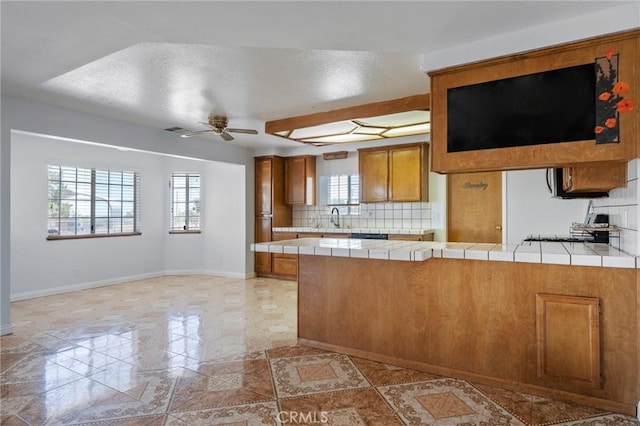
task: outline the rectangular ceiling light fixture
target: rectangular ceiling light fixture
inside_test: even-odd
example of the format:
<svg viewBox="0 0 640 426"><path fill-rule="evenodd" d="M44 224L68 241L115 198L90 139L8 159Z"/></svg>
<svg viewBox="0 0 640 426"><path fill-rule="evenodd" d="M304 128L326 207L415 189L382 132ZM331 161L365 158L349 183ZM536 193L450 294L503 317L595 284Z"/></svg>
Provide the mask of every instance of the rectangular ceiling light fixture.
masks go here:
<svg viewBox="0 0 640 426"><path fill-rule="evenodd" d="M429 93L391 100L325 112L267 122L265 126L266 133L293 140L299 142L319 146L344 143L366 141L430 133L430 98Z"/></svg>

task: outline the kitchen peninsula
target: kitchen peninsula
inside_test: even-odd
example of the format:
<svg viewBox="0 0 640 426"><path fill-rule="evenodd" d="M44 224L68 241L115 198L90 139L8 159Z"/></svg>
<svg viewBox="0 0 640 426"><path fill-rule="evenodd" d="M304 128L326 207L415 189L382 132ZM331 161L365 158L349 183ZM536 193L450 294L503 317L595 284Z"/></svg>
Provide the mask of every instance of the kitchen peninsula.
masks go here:
<svg viewBox="0 0 640 426"><path fill-rule="evenodd" d="M530 242L512 246L508 245L304 238L254 245L254 251L298 254L299 309L298 336L301 344L445 375L449 375L572 401L634 415L639 392L638 361L638 285L635 258L604 244Z"/></svg>

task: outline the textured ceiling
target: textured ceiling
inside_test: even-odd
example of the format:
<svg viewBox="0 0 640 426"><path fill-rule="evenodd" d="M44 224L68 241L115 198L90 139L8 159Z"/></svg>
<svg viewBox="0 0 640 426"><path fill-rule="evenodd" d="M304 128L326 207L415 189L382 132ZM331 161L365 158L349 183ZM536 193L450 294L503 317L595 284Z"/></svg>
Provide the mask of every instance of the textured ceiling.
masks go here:
<svg viewBox="0 0 640 426"><path fill-rule="evenodd" d="M218 2L162 1L43 1L1 1L2 93L31 99L158 128L178 126L197 131L210 112L229 116L229 126L260 129L260 135L237 135L235 143L251 148L259 145L288 146L286 141L263 133L264 121L392 99L429 91L428 79L420 68L425 53L446 48L627 3L576 1L535 2L383 1Z"/></svg>

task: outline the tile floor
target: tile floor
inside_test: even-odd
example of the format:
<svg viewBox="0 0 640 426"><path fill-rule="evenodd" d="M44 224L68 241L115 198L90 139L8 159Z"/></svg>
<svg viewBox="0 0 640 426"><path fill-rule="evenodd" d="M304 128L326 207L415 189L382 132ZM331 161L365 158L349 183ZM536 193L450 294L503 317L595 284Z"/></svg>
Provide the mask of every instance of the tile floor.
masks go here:
<svg viewBox="0 0 640 426"><path fill-rule="evenodd" d="M12 303L14 334L0 338L0 425L252 425L263 424L405 425L494 425L638 425L635 418L589 408L319 350L296 346L296 283L266 279L243 280L203 276L179 276L152 279Z"/></svg>

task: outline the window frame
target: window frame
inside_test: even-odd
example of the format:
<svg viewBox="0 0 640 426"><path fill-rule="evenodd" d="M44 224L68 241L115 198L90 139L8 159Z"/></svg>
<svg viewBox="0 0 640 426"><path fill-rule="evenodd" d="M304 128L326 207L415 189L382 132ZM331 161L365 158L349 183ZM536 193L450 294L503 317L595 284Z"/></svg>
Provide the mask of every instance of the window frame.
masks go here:
<svg viewBox="0 0 640 426"><path fill-rule="evenodd" d="M327 207L339 207L340 214L353 215L360 215L360 178L358 173L340 173L340 174L327 175L328 180L327 185ZM331 192L332 186L331 182L332 178L338 178L339 181L342 176L346 176L346 181L347 203L332 203ZM340 182L338 182L338 188L340 188Z"/></svg>
<svg viewBox="0 0 640 426"><path fill-rule="evenodd" d="M169 179L170 199L169 224L169 234L200 234L202 231L202 217L201 213L202 203L202 178L200 172L172 172ZM174 223L175 219L174 210L176 203L174 199L175 195L174 188L174 182L176 177L185 177L185 200L178 203L184 205L184 210L185 212L183 229L174 229ZM189 209L190 199L190 178L198 176L198 203L200 207L198 211L198 216L199 220L197 229L192 229L189 227L190 221Z"/></svg>
<svg viewBox="0 0 640 426"><path fill-rule="evenodd" d="M49 224L51 220L57 220L57 234L48 234L46 240L63 240L131 236L141 235L140 226L140 174L136 171L118 169L81 167L56 164L47 164L47 180L48 192L52 183L58 183L58 194L53 198L49 192L47 196L48 209L47 216L47 234L50 229ZM108 195L106 200L102 199L99 201L106 201L108 206L108 212L106 217L96 217L96 204L98 200L96 189L98 173L103 173L110 178L106 183L99 183L106 186ZM74 194L74 206L75 212L73 216L63 216L60 207L68 197L63 197L63 187L65 182L76 184L75 190L70 191ZM88 199L81 200L90 204L89 216L79 216L77 212L79 192L77 190L79 184L90 187L89 194L84 194ZM72 219L75 223L73 234L59 234L62 227L62 218ZM78 218L89 219L89 233L78 233ZM96 232L96 219L104 219L107 223L107 232ZM133 215L123 215L122 206L125 202L132 203ZM73 180L63 180L63 169L74 170L75 176ZM110 232L111 221L115 219L120 219L120 232ZM111 206L113 202L120 204L120 216L111 216ZM112 187L119 187L121 192L118 200L109 198ZM124 219L132 219L132 231L121 232L124 224ZM123 199L123 191L125 187L131 188L133 200ZM52 216L50 211L52 203L58 203L58 216ZM121 178L119 183L111 183L110 179L113 174L119 174ZM51 172L57 169L58 175L57 180L51 179ZM88 181L79 179L80 172L90 177ZM132 184L124 184L125 176L132 179Z"/></svg>

